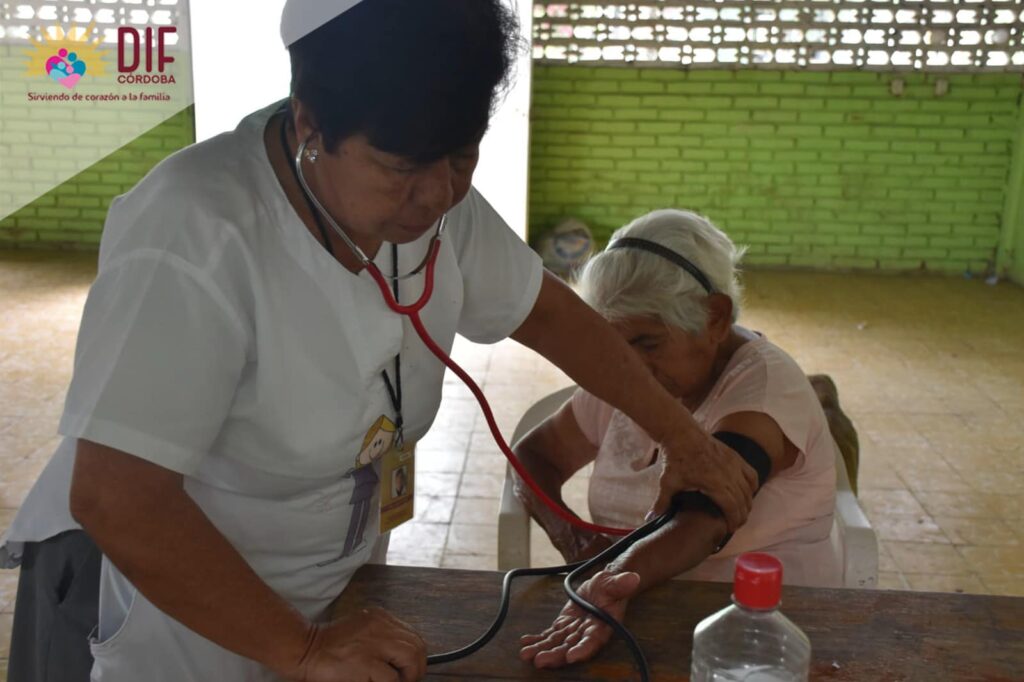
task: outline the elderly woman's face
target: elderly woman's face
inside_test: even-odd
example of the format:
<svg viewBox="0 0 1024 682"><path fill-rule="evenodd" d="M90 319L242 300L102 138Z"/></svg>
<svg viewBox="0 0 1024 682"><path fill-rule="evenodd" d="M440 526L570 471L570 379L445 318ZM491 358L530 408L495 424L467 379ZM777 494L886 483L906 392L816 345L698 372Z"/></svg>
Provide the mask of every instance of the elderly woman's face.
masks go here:
<svg viewBox="0 0 1024 682"><path fill-rule="evenodd" d="M707 328L698 335L693 335L678 328L667 325L658 318L644 316L635 316L611 323L616 330L639 355L663 387L675 397L681 399L690 410L699 406L717 378L715 371L717 353L721 341L718 336Z"/></svg>
<svg viewBox="0 0 1024 682"><path fill-rule="evenodd" d="M340 223L348 228L356 239L382 240L394 243L408 243L427 233L441 216L465 197L469 190L479 155L479 145L473 145L431 163L417 164L398 156L384 152L372 146L364 136L356 135L344 139L333 153L321 153L310 175L315 176L317 194Z"/></svg>

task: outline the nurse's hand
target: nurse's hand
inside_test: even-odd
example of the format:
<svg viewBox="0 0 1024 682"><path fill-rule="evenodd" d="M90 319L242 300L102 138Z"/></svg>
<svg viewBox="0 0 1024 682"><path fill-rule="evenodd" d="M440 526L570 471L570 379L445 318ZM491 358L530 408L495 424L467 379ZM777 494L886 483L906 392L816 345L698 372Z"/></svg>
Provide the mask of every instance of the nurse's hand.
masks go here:
<svg viewBox="0 0 1024 682"><path fill-rule="evenodd" d="M422 638L404 623L380 608L362 609L357 615L313 626L307 651L295 668L284 675L289 679L304 682L415 682L426 675L426 645Z"/></svg>
<svg viewBox="0 0 1024 682"><path fill-rule="evenodd" d="M738 453L702 431L694 430L694 437L689 440L663 444L664 467L660 479L660 494L652 509L653 515L660 515L667 510L675 493L687 490L697 490L709 496L723 512L729 532L733 532L745 522L750 512L758 481L756 472Z"/></svg>

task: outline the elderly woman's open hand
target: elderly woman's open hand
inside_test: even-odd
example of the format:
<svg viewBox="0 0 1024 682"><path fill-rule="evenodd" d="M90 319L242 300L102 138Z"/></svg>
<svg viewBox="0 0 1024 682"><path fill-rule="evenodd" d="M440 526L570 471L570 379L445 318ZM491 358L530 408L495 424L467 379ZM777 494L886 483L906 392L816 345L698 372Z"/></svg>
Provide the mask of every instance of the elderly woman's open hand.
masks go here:
<svg viewBox="0 0 1024 682"><path fill-rule="evenodd" d="M660 494L652 509L655 514L660 514L667 510L675 493L687 490L698 490L709 496L722 511L728 525L729 532L733 532L747 520L757 486L757 475L754 469L745 462L739 454L721 442L699 431L700 438L664 444L663 451L664 465L660 480Z"/></svg>
<svg viewBox="0 0 1024 682"><path fill-rule="evenodd" d="M590 659L607 644L613 633L611 627L570 601L565 606L549 628L537 635L526 635L520 638L521 647L520 658L525 661L530 661L538 668L555 668ZM629 601L637 592L640 585L640 575L632 572L615 573L605 570L597 573L581 585L577 592L580 596L608 613L621 623Z"/></svg>

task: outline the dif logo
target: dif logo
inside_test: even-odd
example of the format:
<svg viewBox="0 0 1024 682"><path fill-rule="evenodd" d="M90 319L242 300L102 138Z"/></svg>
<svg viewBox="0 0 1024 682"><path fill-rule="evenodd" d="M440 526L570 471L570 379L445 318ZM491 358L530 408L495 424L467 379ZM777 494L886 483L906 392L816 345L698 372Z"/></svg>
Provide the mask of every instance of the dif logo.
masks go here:
<svg viewBox="0 0 1024 682"><path fill-rule="evenodd" d="M147 27L142 32L134 27L120 26L118 30L118 82L124 84L138 83L143 84L175 84L174 74L165 73L165 68L176 60L166 52L167 36L178 33L174 26Z"/></svg>

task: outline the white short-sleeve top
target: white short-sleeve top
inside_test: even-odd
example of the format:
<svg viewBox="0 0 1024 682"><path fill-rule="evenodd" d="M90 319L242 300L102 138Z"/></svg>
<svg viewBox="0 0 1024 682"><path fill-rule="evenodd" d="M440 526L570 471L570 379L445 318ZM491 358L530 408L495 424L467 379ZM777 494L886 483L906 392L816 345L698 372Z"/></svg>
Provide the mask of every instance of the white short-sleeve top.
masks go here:
<svg viewBox="0 0 1024 682"><path fill-rule="evenodd" d="M60 432L66 438L23 507L6 539L13 542L42 539L76 526L67 509L75 439L87 439L121 450L184 474L188 493L270 586L307 612L339 593L353 571L367 559L376 538L376 488L372 489L373 517L357 551L341 556L354 510L367 503L365 479L351 474L375 424L394 413L381 374L400 351L405 440L417 440L429 429L440 404L444 368L419 339L410 322L388 309L368 273L353 274L338 264L311 235L287 201L266 154L262 133L279 103L243 118L237 129L176 153L155 167L134 189L113 201L103 233L97 278L86 301ZM420 315L438 345L450 351L456 332L478 342L495 342L511 334L525 319L538 296L543 270L539 259L474 189L451 212L437 263L434 295ZM432 233L399 248L399 272L408 272L424 258ZM420 276L401 283L402 302L418 299L425 280ZM385 243L374 260L384 273L391 273L391 246ZM16 560L17 544L0 551Z"/></svg>
<svg viewBox="0 0 1024 682"><path fill-rule="evenodd" d="M836 446L828 428L826 417L805 374L791 357L761 335L739 347L703 402L692 416L707 432L728 415L747 411L764 413L776 421L785 435L800 451L794 464L770 478L755 497L749 518L722 550L681 577L731 582L735 557L746 551L770 551L783 561L785 583L837 587L842 581L841 557L830 539L833 523L836 480ZM580 389L572 398L573 414L583 434L599 448L589 486L589 509L596 524L631 528L640 525L659 491L660 462L653 457L656 444L630 418Z"/></svg>

